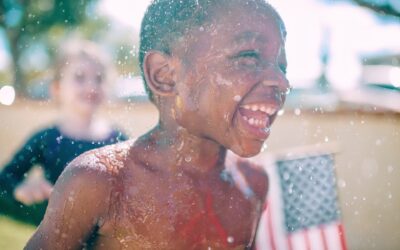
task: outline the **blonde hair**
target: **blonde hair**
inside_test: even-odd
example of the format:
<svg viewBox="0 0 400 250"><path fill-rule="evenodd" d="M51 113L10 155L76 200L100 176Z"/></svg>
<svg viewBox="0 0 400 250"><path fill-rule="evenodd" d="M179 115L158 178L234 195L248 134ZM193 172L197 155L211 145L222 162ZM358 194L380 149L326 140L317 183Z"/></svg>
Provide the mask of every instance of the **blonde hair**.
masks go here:
<svg viewBox="0 0 400 250"><path fill-rule="evenodd" d="M73 39L65 42L60 46L58 50L58 54L55 59L54 69L53 76L53 82L59 82L63 76L63 70L69 63L75 59L79 59L83 58L91 61L100 66L101 66L104 76L104 83L110 83L115 74L115 70L107 53L100 46L93 42L88 40Z"/></svg>

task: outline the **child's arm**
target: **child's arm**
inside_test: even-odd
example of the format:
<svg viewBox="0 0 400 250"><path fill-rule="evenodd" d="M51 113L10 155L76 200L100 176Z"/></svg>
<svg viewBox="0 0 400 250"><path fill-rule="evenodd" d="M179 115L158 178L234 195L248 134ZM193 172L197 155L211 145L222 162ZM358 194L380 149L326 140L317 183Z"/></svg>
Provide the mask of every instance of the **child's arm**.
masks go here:
<svg viewBox="0 0 400 250"><path fill-rule="evenodd" d="M95 166L89 167L81 164L80 158L86 157L81 156L67 167L57 182L50 198L48 207L46 211L45 217L35 233L29 241L25 249L81 249L102 218L107 215L109 204L109 200L111 192L112 178L107 172L96 169Z"/></svg>
<svg viewBox="0 0 400 250"><path fill-rule="evenodd" d="M45 131L40 131L27 140L27 142L18 150L10 161L2 168L2 172L0 174L0 191L12 193L14 189L24 178L24 174L28 172L34 165L39 164L43 162L43 151L45 136L46 136Z"/></svg>
<svg viewBox="0 0 400 250"><path fill-rule="evenodd" d="M51 193L54 185L50 183L39 169L37 169L33 172L31 172L29 176L25 179L23 183L19 185L15 188L13 193L16 200L26 205L32 205L30 204L41 202L49 199Z"/></svg>

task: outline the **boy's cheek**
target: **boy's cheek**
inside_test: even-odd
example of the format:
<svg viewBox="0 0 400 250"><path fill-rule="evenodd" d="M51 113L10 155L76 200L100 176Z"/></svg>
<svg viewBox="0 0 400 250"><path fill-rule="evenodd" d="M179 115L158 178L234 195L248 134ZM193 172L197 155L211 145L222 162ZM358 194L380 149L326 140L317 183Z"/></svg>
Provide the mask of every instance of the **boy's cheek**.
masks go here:
<svg viewBox="0 0 400 250"><path fill-rule="evenodd" d="M262 75L261 73L253 70L248 70L240 68L236 66L232 65L232 66L226 68L225 73L225 74L230 81L232 81L235 85L242 84L252 84L252 83L261 81Z"/></svg>

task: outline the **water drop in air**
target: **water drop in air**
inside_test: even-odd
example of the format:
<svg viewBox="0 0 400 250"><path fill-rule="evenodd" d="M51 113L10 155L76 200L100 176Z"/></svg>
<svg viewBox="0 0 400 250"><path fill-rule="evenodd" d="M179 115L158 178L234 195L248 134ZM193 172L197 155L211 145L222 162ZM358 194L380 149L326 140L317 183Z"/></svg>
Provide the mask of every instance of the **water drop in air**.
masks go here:
<svg viewBox="0 0 400 250"><path fill-rule="evenodd" d="M264 152L268 147L267 143L265 143L262 145L261 152Z"/></svg>

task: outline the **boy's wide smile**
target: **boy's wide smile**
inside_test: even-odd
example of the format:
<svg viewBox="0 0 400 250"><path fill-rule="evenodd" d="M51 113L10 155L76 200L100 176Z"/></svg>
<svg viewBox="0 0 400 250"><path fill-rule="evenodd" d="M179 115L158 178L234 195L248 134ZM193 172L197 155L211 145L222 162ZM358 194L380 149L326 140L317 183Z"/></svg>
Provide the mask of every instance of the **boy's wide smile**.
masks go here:
<svg viewBox="0 0 400 250"><path fill-rule="evenodd" d="M254 137L260 140L264 140L268 137L270 132L270 128L273 122L280 107L280 104L272 101L268 102L262 101L264 102L255 102L247 104L240 105L238 111L236 114L236 118L234 122L236 121L239 128L242 132Z"/></svg>

